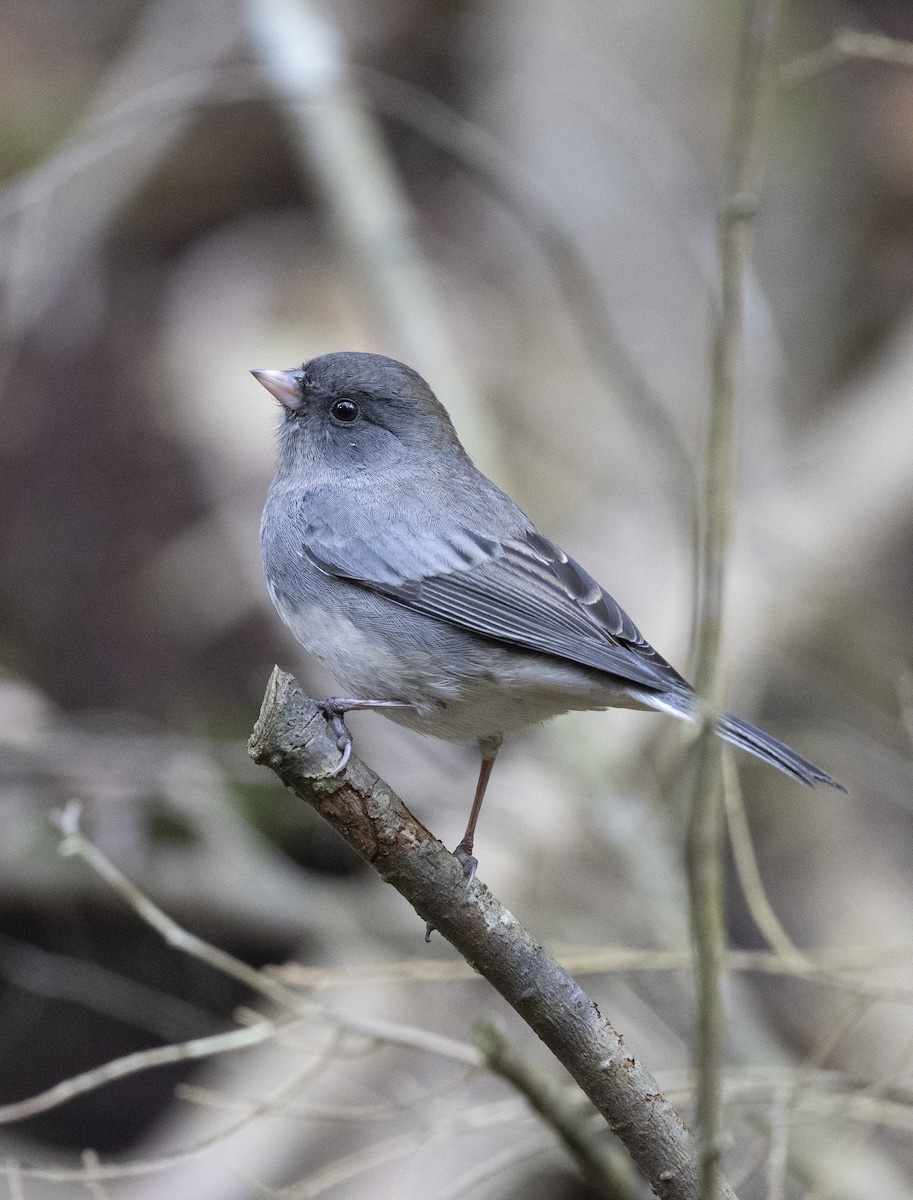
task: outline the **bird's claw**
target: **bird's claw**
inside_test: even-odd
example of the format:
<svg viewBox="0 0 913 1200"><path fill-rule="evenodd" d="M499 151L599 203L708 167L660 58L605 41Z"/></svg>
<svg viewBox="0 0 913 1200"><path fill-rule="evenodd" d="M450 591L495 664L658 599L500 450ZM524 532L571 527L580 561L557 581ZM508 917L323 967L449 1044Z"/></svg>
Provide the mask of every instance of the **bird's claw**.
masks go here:
<svg viewBox="0 0 913 1200"><path fill-rule="evenodd" d="M340 774L348 764L352 750L352 738L344 720L345 713L354 710L368 710L390 708L408 708L413 706L408 702L385 700L366 700L333 697L322 700L318 704L326 719L332 726L336 735L337 745L341 752L341 758L332 772L333 776Z"/></svg>
<svg viewBox="0 0 913 1200"><path fill-rule="evenodd" d="M474 882L478 865L478 861L473 855L470 848L468 848L461 843L453 852L454 856L461 865L467 882L467 886ZM432 933L436 931L432 923L426 922L425 943L430 942Z"/></svg>
<svg viewBox="0 0 913 1200"><path fill-rule="evenodd" d="M460 863L467 880L467 884L471 884L474 882L478 865L478 861L469 850L461 844L454 851L454 855Z"/></svg>
<svg viewBox="0 0 913 1200"><path fill-rule="evenodd" d="M341 757L330 773L331 776L338 776L346 768L352 752L352 738L344 720L345 709L340 710L331 700L321 706L325 717L332 727L335 734L337 747L341 752Z"/></svg>

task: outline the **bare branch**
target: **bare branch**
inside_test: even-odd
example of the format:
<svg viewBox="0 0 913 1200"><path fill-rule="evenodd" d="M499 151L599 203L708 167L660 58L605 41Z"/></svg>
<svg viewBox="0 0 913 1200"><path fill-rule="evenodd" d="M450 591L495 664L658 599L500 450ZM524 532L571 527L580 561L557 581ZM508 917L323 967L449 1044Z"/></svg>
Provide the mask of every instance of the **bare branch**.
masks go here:
<svg viewBox="0 0 913 1200"><path fill-rule="evenodd" d="M733 113L729 139L727 193L720 219L721 300L714 338L711 389L707 435L696 617L695 683L699 696L713 703L719 702L721 689L720 655L725 565L730 537L734 428L742 380L744 348L744 296L750 266L758 201L760 135L772 89L778 0L748 0L733 95ZM694 1052L697 1069L697 1119L701 1166L701 1195L707 1200L717 1194L723 1128L721 1098L724 1022L722 991L725 943L723 774L722 753L707 712L695 747L688 836L688 863L698 1000L698 1015Z"/></svg>
<svg viewBox="0 0 913 1200"><path fill-rule="evenodd" d="M330 774L339 758L335 742L317 705L306 698L293 677L275 668L249 748L253 760L271 768L291 791L313 806L377 872L410 902L420 917L440 932L504 997L564 1065L625 1145L659 1197L695 1199L699 1194L699 1171L692 1136L651 1075L625 1046L623 1039L577 984L480 882L469 885L458 862L375 773L353 756L341 777ZM732 1197L732 1191L721 1181L718 1196Z"/></svg>
<svg viewBox="0 0 913 1200"><path fill-rule="evenodd" d="M830 42L810 52L800 55L784 65L779 72L780 82L789 87L799 86L834 71L848 63L858 60L874 61L908 68L913 67L913 42L875 33L866 33L845 29L838 31Z"/></svg>
<svg viewBox="0 0 913 1200"><path fill-rule="evenodd" d="M532 1069L492 1024L484 1023L476 1029L476 1040L490 1069L512 1084L559 1136L578 1164L585 1179L601 1194L613 1200L643 1200L642 1184L632 1170L630 1161L602 1126L594 1127L594 1109L578 1092L555 1084Z"/></svg>
<svg viewBox="0 0 913 1200"><path fill-rule="evenodd" d="M330 1013L288 988L275 975L257 969L185 930L150 900L92 843L79 830L80 804L72 801L53 817L65 836L58 850L63 856L80 856L169 944L220 972L243 983L253 991L298 1016L320 1020L376 1040L437 1054L474 1066L481 1065L481 1057L475 1047L427 1031L371 1018L345 1017Z"/></svg>
<svg viewBox="0 0 913 1200"><path fill-rule="evenodd" d="M80 1095L118 1079L163 1065L235 1051L240 1048L261 1043L274 1037L277 1027L270 1021L261 1021L255 1025L181 1043L147 1049L130 1054L69 1078L43 1092L23 1100L0 1106L0 1124L8 1124L28 1118L67 1102Z"/></svg>
<svg viewBox="0 0 913 1200"><path fill-rule="evenodd" d="M793 966L810 973L814 971L814 967L794 944L780 922L766 894L755 854L743 801L738 774L731 757L727 755L724 762L724 794L725 816L737 875L750 912L758 928L781 959Z"/></svg>
<svg viewBox="0 0 913 1200"><path fill-rule="evenodd" d="M838 947L809 951L796 948L791 953L761 950L728 950L725 963L728 971L798 978L899 1003L913 1003L913 989L899 984L883 983L872 978L873 971L886 971L909 963L913 952L908 945L887 946L869 945ZM366 986L381 983L449 983L480 978L466 962L410 961L343 966L315 966L292 962L273 969L273 973L290 987L312 990L327 990L356 983ZM566 970L580 976L616 972L688 972L694 961L688 950L604 946L586 947L552 947L552 952ZM750 845L738 847L738 854L753 854ZM748 900L753 914L760 896Z"/></svg>
<svg viewBox="0 0 913 1200"><path fill-rule="evenodd" d="M393 167L380 129L347 62L343 41L324 6L288 0L247 0L245 11L253 41L284 110L295 149L305 173L318 187L343 244L359 270L373 301L374 310L406 361L417 364L461 412L461 424L484 460L489 422L452 344L431 270L420 246L414 213Z"/></svg>

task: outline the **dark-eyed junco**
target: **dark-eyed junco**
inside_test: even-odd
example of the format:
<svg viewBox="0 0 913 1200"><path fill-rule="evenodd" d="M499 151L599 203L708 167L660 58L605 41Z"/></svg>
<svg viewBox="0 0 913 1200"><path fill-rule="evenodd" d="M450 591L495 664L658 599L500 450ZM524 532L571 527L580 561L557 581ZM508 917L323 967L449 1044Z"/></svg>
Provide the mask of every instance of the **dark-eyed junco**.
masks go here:
<svg viewBox="0 0 913 1200"><path fill-rule="evenodd" d="M348 688L351 698L324 702L336 727L344 766L351 746L342 718L347 710L378 707L389 719L435 737L478 744L482 764L468 826L456 853L471 876L474 831L489 776L503 737L568 710L619 707L659 710L693 720L694 690L651 646L616 602L574 560L541 534L514 502L476 469L460 443L447 413L423 379L407 366L378 354L329 353L288 371L255 370L252 374L284 405L277 469L264 510L260 534L268 588L279 613L298 641ZM720 714L715 723L719 736L766 761L805 785L843 786L780 741L735 716Z"/></svg>

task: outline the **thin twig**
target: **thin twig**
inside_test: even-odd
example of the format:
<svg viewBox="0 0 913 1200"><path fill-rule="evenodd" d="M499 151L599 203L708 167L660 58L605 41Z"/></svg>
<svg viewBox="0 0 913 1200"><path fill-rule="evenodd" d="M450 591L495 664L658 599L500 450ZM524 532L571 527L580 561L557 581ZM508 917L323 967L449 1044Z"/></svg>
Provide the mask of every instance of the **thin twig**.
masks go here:
<svg viewBox="0 0 913 1200"><path fill-rule="evenodd" d="M100 1160L97 1152L91 1149L84 1149L81 1158L85 1172L84 1188L96 1200L109 1200L109 1194L98 1174Z"/></svg>
<svg viewBox="0 0 913 1200"><path fill-rule="evenodd" d="M681 432L630 351L604 299L596 275L557 211L539 195L539 189L507 146L495 134L415 84L382 72L363 69L361 73L379 110L411 130L455 164L509 212L541 254L589 356L612 388L636 429L649 428L667 469L660 482L673 481L673 495L693 512L695 486L693 466Z"/></svg>
<svg viewBox="0 0 913 1200"><path fill-rule="evenodd" d="M852 1135L846 1138L823 1168L808 1193L808 1200L830 1200L837 1188L838 1182L845 1174L847 1166L873 1136L877 1127L877 1118L873 1110L868 1121L860 1119L860 1127L853 1130ZM881 1078L864 1089L863 1096L876 1101L880 1100L889 1093L890 1089L906 1076L913 1058L913 1039L908 1039L905 1046L892 1056L891 1065Z"/></svg>
<svg viewBox="0 0 913 1200"><path fill-rule="evenodd" d="M713 704L720 699L720 653L725 562L729 543L735 417L741 386L744 332L743 300L751 258L758 197L760 135L771 89L778 0L748 0L733 96L733 114L729 141L727 194L720 220L721 298L714 339L711 390L707 436L697 627L696 683L699 696ZM688 840L689 879L697 982L698 1016L694 1051L698 1072L696 1104L701 1166L701 1196L708 1200L718 1195L722 1133L721 1084L724 1031L722 995L725 937L723 859L722 752L706 712L695 748Z"/></svg>
<svg viewBox="0 0 913 1200"><path fill-rule="evenodd" d="M321 191L330 219L371 297L373 316L384 322L386 333L406 361L417 364L461 410L461 425L470 430L470 442L482 459L494 440L488 438L488 419L454 347L432 273L420 243L415 215L390 157L383 134L348 63L343 40L327 8L305 0L247 0L244 7L253 42L284 111L295 151L310 182Z"/></svg>
<svg viewBox="0 0 913 1200"><path fill-rule="evenodd" d="M856 60L867 60L909 68L913 67L913 42L894 38L881 34L844 29L837 32L830 42L809 52L800 55L784 65L779 72L779 80L784 86L795 87L809 82Z"/></svg>
<svg viewBox="0 0 913 1200"><path fill-rule="evenodd" d="M216 1024L211 1014L185 1001L126 977L97 963L48 951L0 934L0 978L31 995L60 999L153 1034L166 1041L186 1040L213 1032Z"/></svg>
<svg viewBox="0 0 913 1200"><path fill-rule="evenodd" d="M430 1200L459 1200L496 1176L510 1170L515 1171L520 1164L528 1165L532 1160L552 1155L554 1151L553 1146L542 1146L539 1142L511 1146L476 1163L441 1190L434 1192Z"/></svg>
<svg viewBox="0 0 913 1200"><path fill-rule="evenodd" d="M816 970L791 940L775 913L765 891L752 841L737 771L731 757L726 755L723 763L725 816L737 875L753 920L772 948L782 960L811 974Z"/></svg>
<svg viewBox="0 0 913 1200"><path fill-rule="evenodd" d="M9 1200L25 1200L25 1194L19 1164L10 1158L7 1158L4 1165L9 1196Z"/></svg>
<svg viewBox="0 0 913 1200"><path fill-rule="evenodd" d="M335 1044L335 1037L315 1064L295 1073L291 1079L277 1087L264 1099L255 1103L240 1119L182 1149L148 1159L123 1160L115 1163L97 1163L92 1170L92 1179L119 1180L164 1172L224 1144L262 1118L283 1111L284 1105L297 1094L303 1085L314 1077L315 1071L328 1062ZM9 1176L17 1173L20 1177L59 1183L83 1183L86 1178L86 1170L55 1166L41 1166L7 1161L0 1169L0 1173Z"/></svg>
<svg viewBox="0 0 913 1200"><path fill-rule="evenodd" d="M262 1021L256 1025L182 1043L153 1048L132 1053L67 1079L45 1091L22 1100L0 1106L0 1124L8 1124L31 1117L67 1102L80 1095L119 1079L164 1065L228 1053L269 1040L275 1036L276 1026L270 1021Z"/></svg>
<svg viewBox="0 0 913 1200"><path fill-rule="evenodd" d="M618 1145L603 1126L594 1127L593 1118L598 1115L581 1094L557 1085L534 1070L491 1023L483 1023L476 1027L476 1041L489 1068L510 1083L547 1122L558 1135L579 1166L584 1177L592 1187L609 1200L643 1200L643 1187L633 1171L628 1157L622 1154Z"/></svg>
<svg viewBox="0 0 913 1200"><path fill-rule="evenodd" d="M286 986L273 974L255 968L187 931L145 896L79 829L80 804L72 801L52 816L64 836L59 848L61 855L81 857L125 900L138 916L159 933L167 943L222 973L243 983L253 991L299 1017L322 1021L376 1040L436 1054L475 1066L481 1065L481 1057L475 1048L465 1043L420 1029L370 1018L347 1017L335 1014L304 998Z"/></svg>
<svg viewBox="0 0 913 1200"><path fill-rule="evenodd" d="M788 1162L790 1102L790 1089L782 1088L774 1090L769 1108L768 1127L769 1144L765 1167L767 1183L767 1193L766 1200L785 1200Z"/></svg>
<svg viewBox="0 0 913 1200"><path fill-rule="evenodd" d="M870 978L874 969L886 970L909 964L913 951L910 946L882 947L869 945L806 951L795 948L795 953L781 954L775 950L728 950L725 960L727 971L797 978L897 1003L913 1003L913 988L881 983ZM293 961L271 971L290 987L320 991L359 984L365 986L380 983L446 983L481 979L466 962L408 960L398 962L329 967L305 965ZM687 950L641 949L630 947L599 946L595 947L553 947L550 951L567 971L579 976L617 972L691 972L694 954Z"/></svg>
<svg viewBox="0 0 913 1200"><path fill-rule="evenodd" d="M81 857L132 908L142 920L159 934L167 944L187 955L204 962L217 971L240 982L255 992L300 1015L311 1015L314 1010L308 1008L304 1001L274 978L190 933L159 908L132 883L95 845L83 836L79 828L81 807L78 801L72 801L52 816L63 836L58 849L62 857Z"/></svg>

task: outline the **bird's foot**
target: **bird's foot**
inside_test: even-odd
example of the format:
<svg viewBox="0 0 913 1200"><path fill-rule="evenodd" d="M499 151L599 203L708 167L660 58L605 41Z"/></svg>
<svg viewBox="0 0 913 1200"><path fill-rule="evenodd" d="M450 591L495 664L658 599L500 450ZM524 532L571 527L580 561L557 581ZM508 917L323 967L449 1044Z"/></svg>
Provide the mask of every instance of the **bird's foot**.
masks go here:
<svg viewBox="0 0 913 1200"><path fill-rule="evenodd" d="M475 879L478 865L478 860L472 855L472 842L467 845L464 840L453 851L454 856L461 865L467 881L467 885L471 885ZM426 923L425 942L430 942L431 935L436 929L429 921Z"/></svg>
<svg viewBox="0 0 913 1200"><path fill-rule="evenodd" d="M346 767L350 758L352 749L352 738L343 718L348 711L392 707L411 707L409 703L383 700L366 700L334 697L318 701L318 705L336 735L337 748L341 751L341 757L334 769L330 772L331 776L339 775Z"/></svg>
<svg viewBox="0 0 913 1200"><path fill-rule="evenodd" d="M461 865L468 884L472 884L475 879L478 865L478 861L472 853L472 843L466 844L464 840L454 850L454 855Z"/></svg>
<svg viewBox="0 0 913 1200"><path fill-rule="evenodd" d="M335 733L337 747L341 752L341 756L337 764L330 773L333 777L339 774L345 769L351 755L352 743L351 735L345 723L344 714L349 710L345 706L345 702L339 699L330 698L320 702L320 708Z"/></svg>

